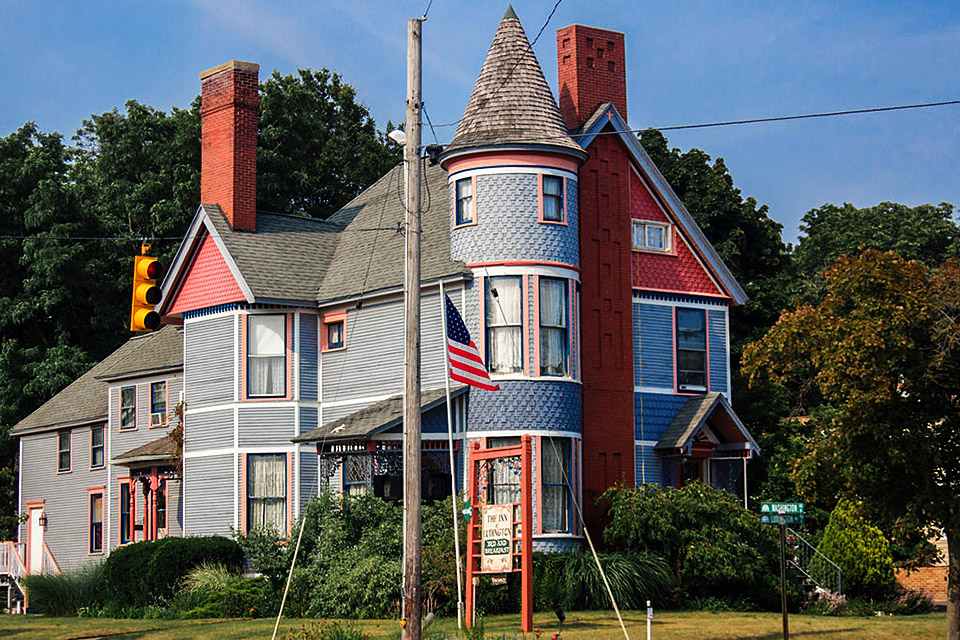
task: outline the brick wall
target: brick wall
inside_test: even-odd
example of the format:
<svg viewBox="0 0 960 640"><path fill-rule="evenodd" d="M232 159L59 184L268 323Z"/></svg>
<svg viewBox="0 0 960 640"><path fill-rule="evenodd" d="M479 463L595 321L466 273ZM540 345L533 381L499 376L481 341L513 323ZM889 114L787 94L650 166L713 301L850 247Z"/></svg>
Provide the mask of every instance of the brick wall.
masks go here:
<svg viewBox="0 0 960 640"><path fill-rule="evenodd" d="M920 568L909 573L899 568L896 573L897 582L906 589L911 590L925 589L933 593L933 598L936 603L945 603L947 599L947 586L948 566L935 566Z"/></svg>
<svg viewBox="0 0 960 640"><path fill-rule="evenodd" d="M623 118L627 118L624 34L581 25L572 25L558 30L557 36L559 90L559 107L566 126L570 129L577 129L589 118L600 104L612 102Z"/></svg>

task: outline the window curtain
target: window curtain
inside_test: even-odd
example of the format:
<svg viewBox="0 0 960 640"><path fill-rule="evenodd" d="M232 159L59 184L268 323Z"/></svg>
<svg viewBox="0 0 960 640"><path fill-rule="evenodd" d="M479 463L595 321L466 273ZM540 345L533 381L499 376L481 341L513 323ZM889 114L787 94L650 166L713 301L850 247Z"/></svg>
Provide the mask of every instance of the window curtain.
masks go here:
<svg viewBox="0 0 960 640"><path fill-rule="evenodd" d="M569 440L561 438L552 438L542 437L541 442L541 471L542 475L541 482L543 493L541 497L541 503L543 522L543 531L551 533L569 532L568 514L569 486L569 457L568 450Z"/></svg>
<svg viewBox="0 0 960 640"><path fill-rule="evenodd" d="M248 342L248 391L250 395L280 395L284 392L285 376L285 316L250 316Z"/></svg>
<svg viewBox="0 0 960 640"><path fill-rule="evenodd" d="M286 532L286 456L282 454L276 455L252 455L247 457L248 473L248 529L267 528L282 533Z"/></svg>
<svg viewBox="0 0 960 640"><path fill-rule="evenodd" d="M520 477L507 465L491 461L490 468L490 486L491 490L490 503L499 505L519 502L521 498ZM509 437L488 438L488 447L493 448L516 446L521 442L520 437Z"/></svg>
<svg viewBox="0 0 960 640"><path fill-rule="evenodd" d="M562 178L548 176L544 176L542 180L543 188L543 217L545 220L558 221L562 220Z"/></svg>
<svg viewBox="0 0 960 640"><path fill-rule="evenodd" d="M502 373L522 371L522 296L521 279L517 277L497 277L489 279L487 292L486 311L488 338L488 360L490 371ZM492 295L495 289L497 296Z"/></svg>
<svg viewBox="0 0 960 640"><path fill-rule="evenodd" d="M541 278L539 287L540 299L540 365L542 374L562 376L567 374L567 282L563 280Z"/></svg>

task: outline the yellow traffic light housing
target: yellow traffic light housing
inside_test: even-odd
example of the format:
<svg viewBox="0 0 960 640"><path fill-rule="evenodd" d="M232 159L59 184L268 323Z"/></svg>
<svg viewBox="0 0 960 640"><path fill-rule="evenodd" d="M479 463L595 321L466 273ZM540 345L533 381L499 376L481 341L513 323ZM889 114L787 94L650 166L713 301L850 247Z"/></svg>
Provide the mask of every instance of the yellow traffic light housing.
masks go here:
<svg viewBox="0 0 960 640"><path fill-rule="evenodd" d="M164 273L163 265L156 258L144 255L135 256L131 313L130 330L140 332L157 330L162 322L160 316L154 309L161 299L161 290L157 283ZM149 245L144 245L142 250L144 254L149 249Z"/></svg>

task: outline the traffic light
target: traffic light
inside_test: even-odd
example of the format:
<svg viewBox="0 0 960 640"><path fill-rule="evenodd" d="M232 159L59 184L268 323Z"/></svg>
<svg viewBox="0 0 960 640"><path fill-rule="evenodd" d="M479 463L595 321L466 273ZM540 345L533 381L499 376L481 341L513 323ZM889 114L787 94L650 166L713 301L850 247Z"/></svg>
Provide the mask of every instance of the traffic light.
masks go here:
<svg viewBox="0 0 960 640"><path fill-rule="evenodd" d="M156 258L144 255L135 256L130 328L131 331L153 331L160 327L161 321L160 315L153 309L161 300L161 290L157 283L164 273L163 266ZM145 246L143 250L145 252L149 247Z"/></svg>

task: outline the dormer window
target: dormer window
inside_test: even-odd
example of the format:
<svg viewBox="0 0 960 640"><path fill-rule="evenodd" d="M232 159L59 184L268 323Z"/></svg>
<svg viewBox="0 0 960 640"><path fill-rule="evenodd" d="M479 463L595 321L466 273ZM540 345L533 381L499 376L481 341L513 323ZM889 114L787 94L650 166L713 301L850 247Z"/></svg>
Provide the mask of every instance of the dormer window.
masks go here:
<svg viewBox="0 0 960 640"><path fill-rule="evenodd" d="M633 220L633 234L632 245L634 249L640 250L662 252L669 252L671 249L670 225L664 223L640 220Z"/></svg>
<svg viewBox="0 0 960 640"><path fill-rule="evenodd" d="M466 178L456 181L456 226L474 224L473 187L473 182L472 178Z"/></svg>

